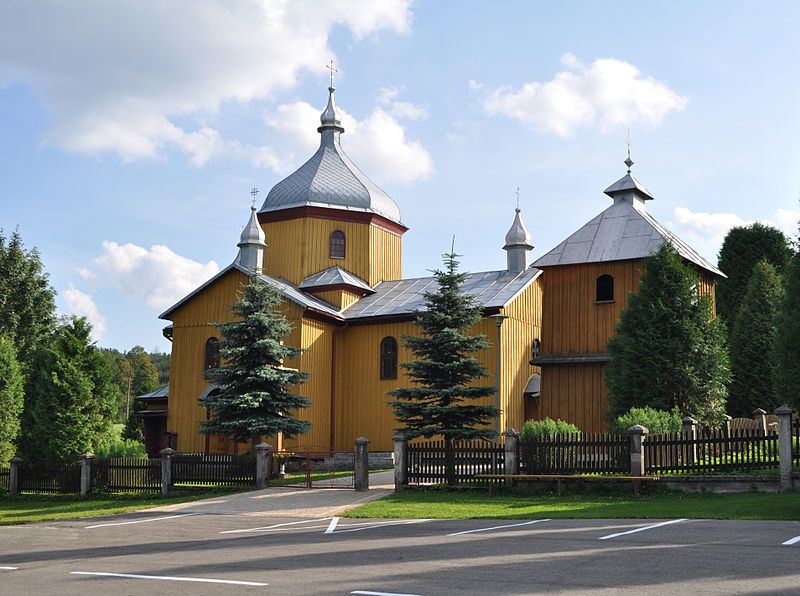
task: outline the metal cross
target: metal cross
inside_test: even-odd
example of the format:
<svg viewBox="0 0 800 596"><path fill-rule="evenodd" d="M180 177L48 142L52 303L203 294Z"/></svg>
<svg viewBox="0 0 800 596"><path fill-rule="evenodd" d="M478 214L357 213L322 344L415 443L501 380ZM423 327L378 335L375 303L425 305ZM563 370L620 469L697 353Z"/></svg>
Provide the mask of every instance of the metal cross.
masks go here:
<svg viewBox="0 0 800 596"><path fill-rule="evenodd" d="M626 137L627 153L627 157L624 162L627 167L627 173L630 174L632 165L635 165L631 157L630 129L628 128Z"/></svg>
<svg viewBox="0 0 800 596"><path fill-rule="evenodd" d="M250 192L252 196L252 203L254 207L256 202L256 197L259 192L259 190L255 187L253 187Z"/></svg>
<svg viewBox="0 0 800 596"><path fill-rule="evenodd" d="M330 70L330 87L334 87L334 78L336 73L338 73L338 69L335 67L333 59L331 59L330 64L325 67Z"/></svg>
<svg viewBox="0 0 800 596"><path fill-rule="evenodd" d="M521 199L520 191L519 187L517 187L516 192L516 209L519 210L520 206L520 197Z"/></svg>

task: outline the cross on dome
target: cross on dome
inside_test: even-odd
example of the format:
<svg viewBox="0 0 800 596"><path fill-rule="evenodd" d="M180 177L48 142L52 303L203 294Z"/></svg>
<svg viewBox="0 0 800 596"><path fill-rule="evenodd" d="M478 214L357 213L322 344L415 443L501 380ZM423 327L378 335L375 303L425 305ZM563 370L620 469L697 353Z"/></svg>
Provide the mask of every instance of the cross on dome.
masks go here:
<svg viewBox="0 0 800 596"><path fill-rule="evenodd" d="M339 72L335 65L333 59L331 59L329 64L325 66L330 72L330 87L334 89L334 82L335 74Z"/></svg>
<svg viewBox="0 0 800 596"><path fill-rule="evenodd" d="M252 197L252 204L254 208L255 206L256 200L257 194L258 196L259 190L255 187L253 187L250 192L250 193Z"/></svg>

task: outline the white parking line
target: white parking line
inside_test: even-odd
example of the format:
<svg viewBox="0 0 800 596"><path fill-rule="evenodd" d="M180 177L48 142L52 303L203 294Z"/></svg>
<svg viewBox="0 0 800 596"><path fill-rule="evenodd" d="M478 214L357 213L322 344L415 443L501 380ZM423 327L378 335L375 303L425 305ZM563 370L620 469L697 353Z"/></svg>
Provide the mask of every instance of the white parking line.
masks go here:
<svg viewBox="0 0 800 596"><path fill-rule="evenodd" d="M412 594L390 593L386 592L364 591L359 590L351 592L351 594L361 595L376 596L419 596Z"/></svg>
<svg viewBox="0 0 800 596"><path fill-rule="evenodd" d="M144 575L134 574L99 572L90 572L74 571L69 574L78 575L95 576L134 579L158 580L169 581L207 583L234 585L259 586L267 586L267 583L257 582L219 579L165 576Z"/></svg>
<svg viewBox="0 0 800 596"><path fill-rule="evenodd" d="M221 531L220 534L225 534L242 533L268 531L279 528L284 528L284 527L323 521L330 519L331 518L324 518L320 519L314 519L281 523L268 526L244 529Z"/></svg>
<svg viewBox="0 0 800 596"><path fill-rule="evenodd" d="M782 543L783 546L790 546L800 542L800 536L796 536L796 537L790 539Z"/></svg>
<svg viewBox="0 0 800 596"><path fill-rule="evenodd" d="M374 522L362 527L351 527L363 524L353 524L347 527L347 529L341 529L331 533L339 534L341 533L361 531L366 530L395 525L406 525L430 522L435 520L429 519L416 519L414 520L409 520L385 522Z"/></svg>
<svg viewBox="0 0 800 596"><path fill-rule="evenodd" d="M5 570L9 571L12 570L18 570L18 567L4 566L0 566L0 570Z"/></svg>
<svg viewBox="0 0 800 596"><path fill-rule="evenodd" d="M201 515L201 513L189 513L169 516L122 522L100 524L88 526L84 529L91 529L115 526L127 525L145 523L169 519L179 518L183 517Z"/></svg>
<svg viewBox="0 0 800 596"><path fill-rule="evenodd" d="M615 538L620 536L632 534L664 526L682 522L688 521L688 518L682 518L680 519L672 520L651 525L622 532L620 532L600 537L599 540L605 540Z"/></svg>
<svg viewBox="0 0 800 596"><path fill-rule="evenodd" d="M330 523L324 533L325 534L332 534L334 531L340 519L340 517L333 517L330 522Z"/></svg>
<svg viewBox="0 0 800 596"><path fill-rule="evenodd" d="M476 533L494 530L523 526L544 522L551 521L551 519L542 519L525 522L505 525L477 529L464 531L449 534L446 536L455 536L473 533Z"/></svg>

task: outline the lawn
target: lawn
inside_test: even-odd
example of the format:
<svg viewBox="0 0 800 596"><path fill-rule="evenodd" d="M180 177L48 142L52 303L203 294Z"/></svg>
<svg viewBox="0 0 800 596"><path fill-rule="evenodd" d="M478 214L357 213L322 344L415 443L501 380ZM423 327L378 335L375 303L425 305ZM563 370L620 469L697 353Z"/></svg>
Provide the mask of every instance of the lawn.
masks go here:
<svg viewBox="0 0 800 596"><path fill-rule="evenodd" d="M600 495L582 494L565 496L504 494L490 497L485 492L452 492L436 490L407 490L363 505L346 513L346 517L362 518L501 519L525 519L548 518L554 519L625 518L693 518L767 520L771 519L800 520L800 493L788 493L688 494L665 492L638 497L630 495Z"/></svg>
<svg viewBox="0 0 800 596"><path fill-rule="evenodd" d="M75 495L55 495L51 496L35 495L20 495L13 497L5 496L0 498L0 525L6 525L45 521L50 521L82 518L115 514L172 504L193 501L210 497L222 492L209 493L172 497L163 497L153 494L135 494L95 495L85 499Z"/></svg>

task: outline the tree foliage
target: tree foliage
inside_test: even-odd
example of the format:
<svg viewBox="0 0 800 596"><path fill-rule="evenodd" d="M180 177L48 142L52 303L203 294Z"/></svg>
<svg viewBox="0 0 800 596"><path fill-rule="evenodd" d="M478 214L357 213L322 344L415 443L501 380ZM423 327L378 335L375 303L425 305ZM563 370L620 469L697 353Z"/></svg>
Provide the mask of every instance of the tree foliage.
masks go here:
<svg viewBox="0 0 800 596"><path fill-rule="evenodd" d="M304 383L309 374L283 366L284 360L298 356L300 349L283 345L282 341L291 331L290 323L279 309L283 299L278 290L254 277L243 289L239 299L230 309L240 320L218 325L222 336L220 350L223 366L207 371L208 379L219 386L219 391L210 393L199 402L210 411L210 420L202 421L200 431L205 434L223 434L238 442L253 440L262 436L277 436L278 432L288 439L309 431L310 423L296 418L297 411L310 405L310 400L293 392L291 388Z"/></svg>
<svg viewBox="0 0 800 596"><path fill-rule="evenodd" d="M5 465L16 453L16 445L20 427L20 417L22 412L24 395L23 386L23 378L13 344L8 338L0 336L0 467Z"/></svg>
<svg viewBox="0 0 800 596"><path fill-rule="evenodd" d="M781 405L785 404L800 407L800 253L796 253L792 258L787 268L783 286L783 290L777 313L777 328L775 340L775 354L776 364L774 372L774 381L777 400Z"/></svg>
<svg viewBox="0 0 800 596"><path fill-rule="evenodd" d="M732 416L749 417L756 408L762 408L770 412L778 405L773 382L775 367L775 340L777 329L777 309L781 292L781 280L774 267L766 261L760 261L754 268L747 289L731 330L730 339L731 367L731 384L728 402L728 413Z"/></svg>
<svg viewBox="0 0 800 596"><path fill-rule="evenodd" d="M771 264L782 275L792 254L786 237L779 229L759 223L755 223L748 226L732 228L726 236L719 254L718 265L728 278L719 280L716 291L718 315L731 327L734 325L738 311L744 298L749 280L756 264L763 260Z"/></svg>
<svg viewBox="0 0 800 596"><path fill-rule="evenodd" d="M487 426L499 412L494 406L469 403L492 395L496 389L492 386L475 385L475 381L489 375L474 354L489 347L489 343L484 335L470 336L466 334L470 327L481 320L482 310L473 297L460 291L467 274L458 272L457 254L443 254L445 269L433 272L439 287L425 294L424 309L416 314L416 323L421 329L421 336L403 336L404 343L417 359L401 364L414 386L395 390L389 393L395 400L388 402L401 426L397 430L407 438L442 435L445 442L448 483L455 484L452 450L454 440L492 437L496 433Z"/></svg>
<svg viewBox="0 0 800 596"><path fill-rule="evenodd" d="M14 231L7 239L0 228L0 334L10 339L14 344L19 362L26 368L34 352L49 336L55 324L55 293L44 270L38 251L34 248L30 250L25 248L18 230Z"/></svg>
<svg viewBox="0 0 800 596"><path fill-rule="evenodd" d="M110 432L116 406L106 362L100 351L90 340L91 327L85 318L72 317L59 325L47 345L38 349L32 360L26 390L22 445L25 457L34 461L73 460L83 453L92 451L107 438Z"/></svg>
<svg viewBox="0 0 800 596"><path fill-rule="evenodd" d="M676 407L670 410L659 410L649 407L639 408L635 407L617 417L612 424L610 428L611 432L617 434L628 434L628 429L633 426L640 425L648 429L650 434L667 433L675 433L680 431L682 427L682 415L680 409Z"/></svg>
<svg viewBox="0 0 800 596"><path fill-rule="evenodd" d="M670 245L665 244L654 256L648 258L640 283L639 294L630 294L628 306L622 313L613 338L609 341L608 350L613 358L606 371L611 421L634 407L650 407L661 410L670 410L677 405L684 414L691 414L706 425L716 426L724 415L729 373L729 365L723 328L713 316L709 300L698 296L697 286L698 274L683 263Z"/></svg>

